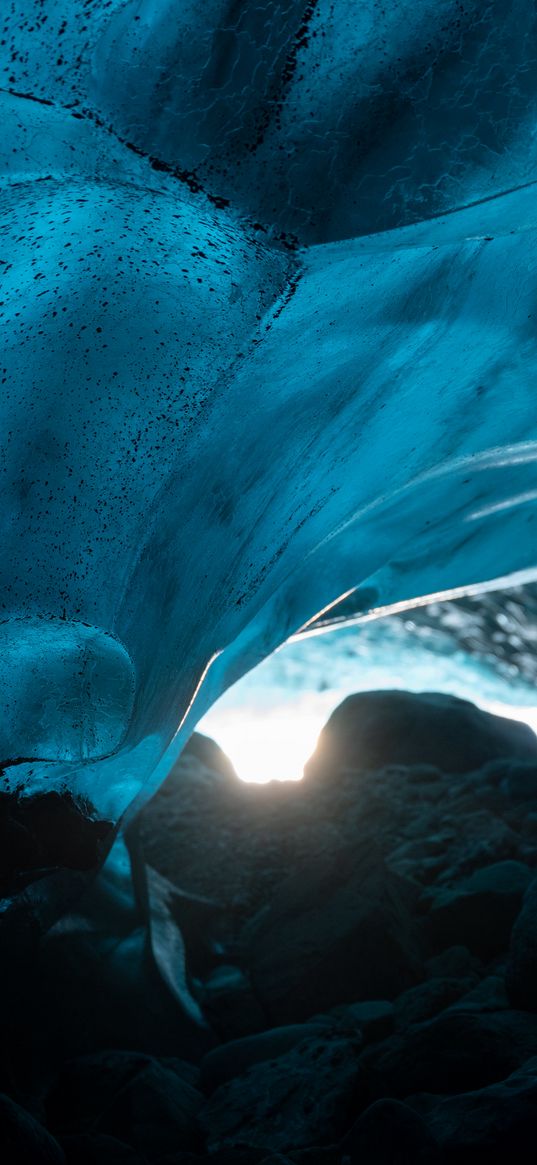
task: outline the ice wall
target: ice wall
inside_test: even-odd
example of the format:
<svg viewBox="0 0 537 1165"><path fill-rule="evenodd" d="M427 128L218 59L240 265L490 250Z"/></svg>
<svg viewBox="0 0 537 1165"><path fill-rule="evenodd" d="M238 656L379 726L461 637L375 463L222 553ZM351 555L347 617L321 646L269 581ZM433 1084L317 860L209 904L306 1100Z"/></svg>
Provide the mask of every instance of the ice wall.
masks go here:
<svg viewBox="0 0 537 1165"><path fill-rule="evenodd" d="M536 292L537 288L537 16L531 0L460 4L457 0L351 4L343 0L206 1L10 0L0 13L2 139L0 196L2 503L0 666L4 788L29 794L68 787L114 821L162 779L196 721L221 690L344 592L359 588L365 609L537 568Z"/></svg>

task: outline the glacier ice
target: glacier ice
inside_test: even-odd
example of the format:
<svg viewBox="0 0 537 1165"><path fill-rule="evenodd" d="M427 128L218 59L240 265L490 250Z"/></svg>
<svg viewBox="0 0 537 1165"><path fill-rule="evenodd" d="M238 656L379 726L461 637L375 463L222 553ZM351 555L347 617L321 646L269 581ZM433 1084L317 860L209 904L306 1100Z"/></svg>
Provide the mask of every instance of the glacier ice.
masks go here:
<svg viewBox="0 0 537 1165"><path fill-rule="evenodd" d="M537 567L537 415L535 411L537 251L537 14L532 0L401 0L391 5L322 0L208 0L203 6L188 0L12 0L0 13L1 156L0 199L2 490L1 620L0 624L1 748L4 788L15 797L68 789L105 820L117 822L160 783L200 716L222 690L343 594L355 591L354 610L365 610L515 574L530 578Z"/></svg>

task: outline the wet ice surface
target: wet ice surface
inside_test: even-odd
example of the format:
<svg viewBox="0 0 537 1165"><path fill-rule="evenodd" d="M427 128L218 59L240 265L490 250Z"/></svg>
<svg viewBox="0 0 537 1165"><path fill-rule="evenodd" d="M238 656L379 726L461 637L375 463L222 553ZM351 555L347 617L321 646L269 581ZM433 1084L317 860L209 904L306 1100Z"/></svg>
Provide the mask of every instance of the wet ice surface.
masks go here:
<svg viewBox="0 0 537 1165"><path fill-rule="evenodd" d="M320 634L301 637L281 648L226 693L203 720L199 729L215 738L231 758L240 777L248 781L301 778L304 763L312 753L318 736L331 711L350 693L374 689L396 688L414 691L443 691L472 701L488 711L525 721L537 731L536 677L537 599L535 586L439 602L359 625L335 627Z"/></svg>
<svg viewBox="0 0 537 1165"><path fill-rule="evenodd" d="M530 0L461 5L455 0L361 5L326 0L247 5L213 0L202 6L167 0L62 0L44 15L41 0L15 0L0 13L0 227L2 360L2 624L11 655L1 719L8 780L29 795L47 788L90 801L99 817L116 822L150 796L170 771L192 729L221 693L342 594L358 590L367 609L535 569L536 451L535 371L537 16ZM44 718L35 696L35 677L48 699Z"/></svg>

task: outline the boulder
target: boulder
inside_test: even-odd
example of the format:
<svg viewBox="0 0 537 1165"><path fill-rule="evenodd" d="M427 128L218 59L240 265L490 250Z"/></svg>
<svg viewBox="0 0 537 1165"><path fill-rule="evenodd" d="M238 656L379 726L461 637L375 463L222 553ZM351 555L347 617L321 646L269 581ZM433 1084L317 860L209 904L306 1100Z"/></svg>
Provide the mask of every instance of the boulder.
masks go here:
<svg viewBox="0 0 537 1165"><path fill-rule="evenodd" d="M106 1134L101 1133L94 1134L86 1133L62 1138L62 1148L64 1149L67 1165L145 1165L146 1157L141 1155L129 1145L117 1139Z"/></svg>
<svg viewBox="0 0 537 1165"><path fill-rule="evenodd" d="M504 1165L508 1162L514 1162L518 1165L535 1165L535 1134L537 1127L537 1058L533 1058L506 1079L485 1088L450 1097L424 1095L412 1098L408 1102L426 1121L431 1132L441 1147L443 1165Z"/></svg>
<svg viewBox="0 0 537 1165"><path fill-rule="evenodd" d="M452 1004L450 1010L480 1012L492 1011L496 1012L509 1009L509 1002L506 990L504 976L496 974L486 977L470 989L467 993Z"/></svg>
<svg viewBox="0 0 537 1165"><path fill-rule="evenodd" d="M513 924L519 912L524 894L533 876L527 864L507 860L489 865L474 871L469 877L460 879L454 886L437 886L425 892L422 901L429 909L427 920L427 932L436 950L448 943L454 945L463 945L486 962L506 949Z"/></svg>
<svg viewBox="0 0 537 1165"><path fill-rule="evenodd" d="M213 1029L223 1040L234 1041L256 1032L261 1032L266 1025L264 1013L254 993L248 977L241 968L228 964L220 964L208 975L198 989L204 1014Z"/></svg>
<svg viewBox="0 0 537 1165"><path fill-rule="evenodd" d="M509 997L513 1006L536 1012L537 1008L537 879L535 879L527 890L520 913L512 930L506 974L506 984Z"/></svg>
<svg viewBox="0 0 537 1165"><path fill-rule="evenodd" d="M427 974L433 977L446 977L463 978L472 977L475 984L483 970L482 962L463 945L455 945L446 948L439 953L434 955L427 960L425 965Z"/></svg>
<svg viewBox="0 0 537 1165"><path fill-rule="evenodd" d="M395 1020L395 1011L394 1004L386 1000L366 1000L358 1003L337 1006L330 1011L328 1018L337 1023L340 1028L347 1027L360 1032L365 1042L372 1042L376 1040L383 1039L393 1032Z"/></svg>
<svg viewBox="0 0 537 1165"><path fill-rule="evenodd" d="M65 1165L65 1156L59 1144L35 1118L12 1099L4 1094L0 1094L0 1158L3 1165Z"/></svg>
<svg viewBox="0 0 537 1165"><path fill-rule="evenodd" d="M421 1091L439 1094L457 1093L484 1087L503 1079L537 1053L537 1017L516 1011L472 1013L453 1009L444 1012L434 1019L404 1029L390 1039L370 1046L361 1056L358 1091L364 1105L386 1096L402 1099Z"/></svg>
<svg viewBox="0 0 537 1165"><path fill-rule="evenodd" d="M279 1057L306 1040L315 1038L334 1026L327 1017L305 1024L297 1024L272 1028L251 1036L230 1041L210 1051L204 1058L201 1065L201 1082L204 1089L210 1093L223 1084L247 1071L252 1065Z"/></svg>
<svg viewBox="0 0 537 1165"><path fill-rule="evenodd" d="M191 1067L173 1059L161 1059L136 1053L117 1051L105 1051L67 1062L46 1101L50 1127L58 1134L103 1133L126 1143L151 1160L180 1146L183 1150L195 1150L200 1142L197 1114L203 1098L191 1082Z"/></svg>
<svg viewBox="0 0 537 1165"><path fill-rule="evenodd" d="M365 844L357 850L336 845L305 859L300 866L281 886L270 905L260 912L244 935L246 957L250 968L253 985L270 1021L275 1024L294 1023L339 1004L365 1000L392 999L422 976L422 965L415 921L409 906L406 883L388 870L374 844Z"/></svg>
<svg viewBox="0 0 537 1165"><path fill-rule="evenodd" d="M319 1035L303 1042L283 1055L255 1064L240 1076L223 1085L214 1092L200 1114L201 1122L206 1132L208 1149L211 1154L226 1148L247 1146L283 1154L299 1149L332 1144L344 1134L351 1120L360 1042L327 1035Z"/></svg>
<svg viewBox="0 0 537 1165"><path fill-rule="evenodd" d="M361 1116L341 1142L342 1158L358 1165L435 1165L440 1160L437 1142L424 1119L404 1103L391 1099L382 1099L370 1106Z"/></svg>
<svg viewBox="0 0 537 1165"><path fill-rule="evenodd" d="M409 989L401 994L395 1002L395 1010L398 1026L406 1026L410 1024L417 1024L432 1018L453 1004L472 989L475 984L475 978L467 977L436 977L428 980Z"/></svg>
<svg viewBox="0 0 537 1165"><path fill-rule="evenodd" d="M470 702L442 693L414 693L402 691L369 691L348 696L334 711L323 729L315 753L304 768L307 779L329 777L342 768L370 770L393 764L411 765L424 764L436 766L444 772L463 773L477 769L499 756L537 762L537 737L526 725L482 711Z"/></svg>

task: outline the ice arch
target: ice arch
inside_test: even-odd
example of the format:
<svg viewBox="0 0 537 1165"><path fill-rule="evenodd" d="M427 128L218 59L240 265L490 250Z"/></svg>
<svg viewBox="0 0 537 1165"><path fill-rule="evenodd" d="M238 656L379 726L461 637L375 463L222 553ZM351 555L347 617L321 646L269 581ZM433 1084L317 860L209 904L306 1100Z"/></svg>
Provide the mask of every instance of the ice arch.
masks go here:
<svg viewBox="0 0 537 1165"><path fill-rule="evenodd" d="M362 5L313 3L172 5L154 0L86 4L64 0L46 11L39 0L15 0L1 18L3 150L0 223L2 290L2 494L1 619L9 639L11 689L24 693L34 666L27 628L43 628L44 644L61 643L58 626L86 626L99 675L109 650L118 674L107 687L124 693L108 745L68 747L61 723L73 684L69 668L42 650L39 680L48 691L53 661L56 697L47 714L48 738L29 758L21 749L19 709L3 758L7 787L27 793L68 786L114 821L155 787L203 711L222 689L343 593L359 587L367 608L537 568L535 524L537 494L535 116L535 10L529 0L485 4ZM106 679L77 688L83 724L107 723Z"/></svg>

